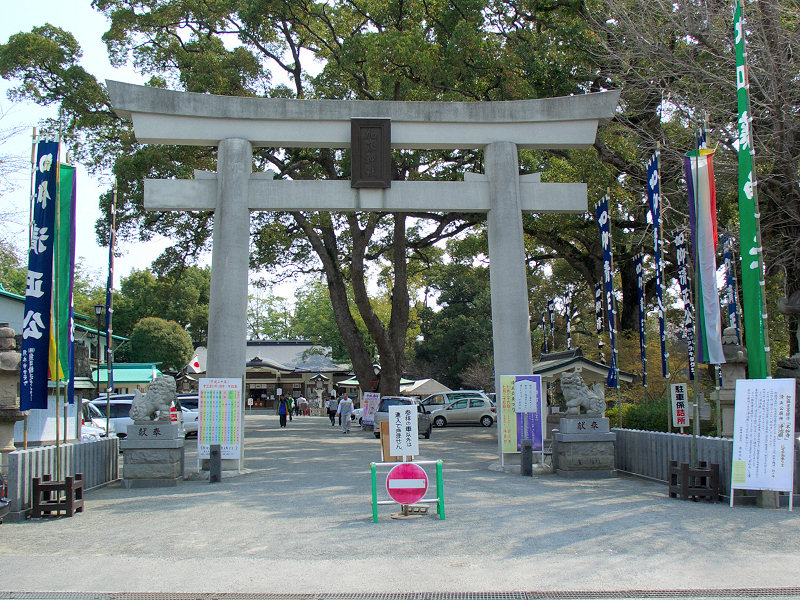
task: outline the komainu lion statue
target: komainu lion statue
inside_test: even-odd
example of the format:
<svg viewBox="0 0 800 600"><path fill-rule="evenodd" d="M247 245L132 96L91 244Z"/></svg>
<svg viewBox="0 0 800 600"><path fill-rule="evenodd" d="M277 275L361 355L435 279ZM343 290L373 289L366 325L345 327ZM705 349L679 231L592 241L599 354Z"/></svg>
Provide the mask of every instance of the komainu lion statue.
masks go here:
<svg viewBox="0 0 800 600"><path fill-rule="evenodd" d="M560 382L563 395L566 401L567 415L577 415L581 414L581 407L583 407L587 416L598 417L603 417L605 412L606 405L602 390L590 390L581 377L577 372L565 372L561 374Z"/></svg>
<svg viewBox="0 0 800 600"><path fill-rule="evenodd" d="M172 376L159 376L151 383L146 394L142 394L138 389L135 393L129 415L134 421L145 421L150 420L164 422L170 422L170 408L172 403L176 398L176 382Z"/></svg>

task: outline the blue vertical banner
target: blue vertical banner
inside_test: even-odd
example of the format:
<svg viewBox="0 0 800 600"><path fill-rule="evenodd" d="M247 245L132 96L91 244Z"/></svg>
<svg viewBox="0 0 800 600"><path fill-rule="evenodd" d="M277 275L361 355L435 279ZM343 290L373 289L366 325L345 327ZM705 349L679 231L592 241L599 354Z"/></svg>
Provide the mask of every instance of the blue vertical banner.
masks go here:
<svg viewBox="0 0 800 600"><path fill-rule="evenodd" d="M555 299L548 300L547 309L549 320L550 333L552 344L552 350L555 351L556 350L555 343Z"/></svg>
<svg viewBox="0 0 800 600"><path fill-rule="evenodd" d="M566 342L567 350L571 350L571 328L572 310L573 290L571 285L568 285L564 296L565 312Z"/></svg>
<svg viewBox="0 0 800 600"><path fill-rule="evenodd" d="M108 383L107 388L111 394L114 389L113 366L113 356L112 339L113 331L112 327L113 319L113 298L112 294L113 290L115 232L115 218L116 196L117 190L115 181L110 216L109 249L109 266L106 290L106 317L105 322L107 375Z"/></svg>
<svg viewBox="0 0 800 600"><path fill-rule="evenodd" d="M647 193L648 203L653 225L654 243L653 248L656 282L656 291L658 311L661 352L662 376L669 379L668 358L666 343L665 314L663 300L664 284L662 256L663 252L663 242L661 218L660 179L660 153L658 150L647 164Z"/></svg>
<svg viewBox="0 0 800 600"><path fill-rule="evenodd" d="M694 318L694 309L691 297L691 290L688 275L686 241L684 232L681 231L676 234L675 240L676 258L676 263L681 296L684 307L684 331L688 346L689 376L690 380L694 380L695 374Z"/></svg>
<svg viewBox="0 0 800 600"><path fill-rule="evenodd" d="M646 309L644 283L643 262L643 254L638 254L634 259L637 287L638 300L640 351L642 370L642 383L643 387L647 387L647 368L645 323L646 317Z"/></svg>
<svg viewBox="0 0 800 600"><path fill-rule="evenodd" d="M609 208L609 197L605 196L596 206L596 218L600 232L603 255L603 272L606 300L606 308L608 316L608 326L610 334L611 350L611 363L606 384L610 388L618 388L617 373L616 320L616 312L614 307L613 284L613 263Z"/></svg>
<svg viewBox="0 0 800 600"><path fill-rule="evenodd" d="M735 263L733 259L733 240L726 235L723 240L723 255L725 270L726 284L726 301L729 320L729 327L735 328L737 344L741 344L741 339L739 323L738 302L736 287L735 268Z"/></svg>
<svg viewBox="0 0 800 600"><path fill-rule="evenodd" d="M548 353L548 331L546 325L546 311L542 311L541 316L541 323L543 334L543 351L545 354Z"/></svg>
<svg viewBox="0 0 800 600"><path fill-rule="evenodd" d="M602 297L603 299L602 284L598 282L595 286L594 294L595 302L596 328L596 332L598 336L602 334L604 327L603 302Z"/></svg>
<svg viewBox="0 0 800 600"><path fill-rule="evenodd" d="M57 172L59 145L57 141L43 140L36 143L34 170L34 186L32 192L32 210L29 238L28 268L23 321L20 381L20 411L47 408L52 289L53 259L54 242L56 237L55 222L57 191Z"/></svg>

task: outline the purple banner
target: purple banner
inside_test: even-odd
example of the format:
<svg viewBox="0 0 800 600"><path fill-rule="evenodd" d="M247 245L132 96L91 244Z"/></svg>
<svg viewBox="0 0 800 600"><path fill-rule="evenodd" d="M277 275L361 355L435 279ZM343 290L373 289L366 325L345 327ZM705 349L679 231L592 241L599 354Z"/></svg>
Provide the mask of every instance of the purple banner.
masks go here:
<svg viewBox="0 0 800 600"><path fill-rule="evenodd" d="M37 142L32 208L27 279L23 322L20 382L20 410L47 409L49 355L51 314L53 247L56 236L55 227L55 216L57 200L57 186L58 142L45 140Z"/></svg>
<svg viewBox="0 0 800 600"><path fill-rule="evenodd" d="M606 299L606 308L608 315L608 325L610 334L611 350L611 363L606 383L608 387L614 388L618 387L617 374L616 322L616 312L614 308L613 285L613 266L609 209L609 197L605 196L596 206L596 217L600 233L603 252L603 271Z"/></svg>
<svg viewBox="0 0 800 600"><path fill-rule="evenodd" d="M689 378L693 381L695 374L694 320L694 310L691 298L691 292L688 278L687 257L686 241L684 232L677 232L675 239L676 257L676 262L681 295L684 307L684 330L688 348L689 370Z"/></svg>

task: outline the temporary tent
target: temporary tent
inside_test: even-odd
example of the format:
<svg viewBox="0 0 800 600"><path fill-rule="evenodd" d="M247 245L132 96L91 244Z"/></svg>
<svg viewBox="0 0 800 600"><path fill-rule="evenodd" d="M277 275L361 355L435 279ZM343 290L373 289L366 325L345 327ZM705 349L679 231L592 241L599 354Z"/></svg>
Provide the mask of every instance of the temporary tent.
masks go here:
<svg viewBox="0 0 800 600"><path fill-rule="evenodd" d="M400 392L402 395L427 396L427 395L441 392L448 392L452 390L434 379L428 378L411 382L400 387Z"/></svg>

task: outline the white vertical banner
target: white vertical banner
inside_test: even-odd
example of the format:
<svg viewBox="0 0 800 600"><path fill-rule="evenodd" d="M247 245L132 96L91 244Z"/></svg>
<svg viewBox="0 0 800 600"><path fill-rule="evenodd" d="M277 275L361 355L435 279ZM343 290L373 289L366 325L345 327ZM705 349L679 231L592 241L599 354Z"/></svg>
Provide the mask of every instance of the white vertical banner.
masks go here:
<svg viewBox="0 0 800 600"><path fill-rule="evenodd" d="M672 421L673 427L683 428L689 426L689 416L690 412L688 408L687 383L677 383L671 385Z"/></svg>
<svg viewBox="0 0 800 600"><path fill-rule="evenodd" d="M366 392L363 394L362 413L362 425L374 425L374 417L380 402L380 394L376 392Z"/></svg>
<svg viewBox="0 0 800 600"><path fill-rule="evenodd" d="M782 491L791 493L793 488L794 450L795 379L753 379L749 380L737 380L735 396L734 429L731 486L731 506L733 503L733 488L744 489Z"/></svg>
<svg viewBox="0 0 800 600"><path fill-rule="evenodd" d="M417 406L413 404L409 405L389 406L389 456L415 456L419 454L418 428L417 415Z"/></svg>

